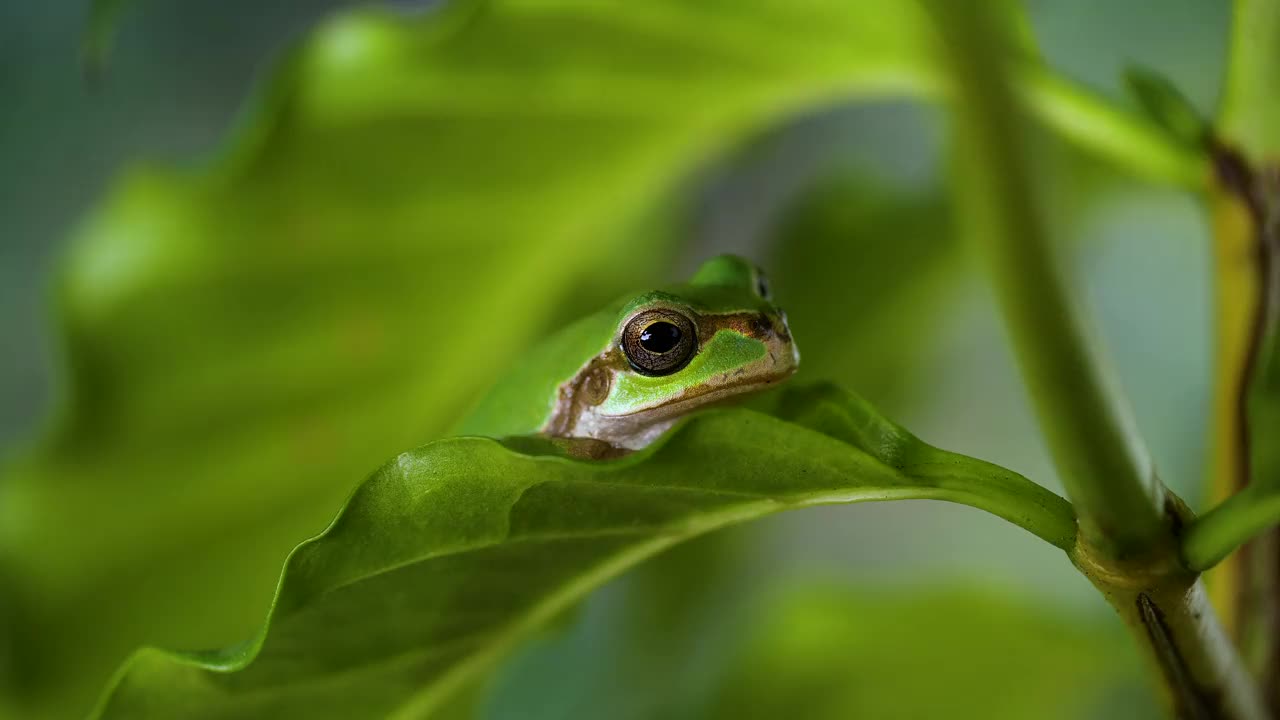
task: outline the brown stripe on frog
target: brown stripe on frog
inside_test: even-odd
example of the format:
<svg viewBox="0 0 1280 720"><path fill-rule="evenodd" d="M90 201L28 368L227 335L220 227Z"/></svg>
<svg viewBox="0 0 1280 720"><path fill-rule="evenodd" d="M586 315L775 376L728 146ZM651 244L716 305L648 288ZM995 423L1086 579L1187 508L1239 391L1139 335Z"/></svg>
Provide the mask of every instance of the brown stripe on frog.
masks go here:
<svg viewBox="0 0 1280 720"><path fill-rule="evenodd" d="M737 313L721 315L707 315L699 316L697 323L699 334L699 348L703 347L720 329L729 329L751 338L763 341L775 336L783 343L792 342L784 313L780 311L776 321L765 313Z"/></svg>
<svg viewBox="0 0 1280 720"><path fill-rule="evenodd" d="M629 366L625 358L615 343L609 350L594 357L572 378L560 386L554 412L544 427L542 432L555 437L569 437L578 418L586 408L599 405L607 398L612 385L613 371L624 369Z"/></svg>

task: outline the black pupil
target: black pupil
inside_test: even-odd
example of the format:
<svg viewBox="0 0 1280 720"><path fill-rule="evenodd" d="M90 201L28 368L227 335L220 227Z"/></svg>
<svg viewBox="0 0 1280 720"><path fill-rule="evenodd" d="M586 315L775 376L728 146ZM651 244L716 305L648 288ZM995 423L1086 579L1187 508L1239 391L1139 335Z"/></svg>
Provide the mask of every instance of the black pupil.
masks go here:
<svg viewBox="0 0 1280 720"><path fill-rule="evenodd" d="M681 339L681 330L673 324L665 321L659 321L651 324L642 331L640 338L640 344L647 351L660 354L668 352L677 346Z"/></svg>

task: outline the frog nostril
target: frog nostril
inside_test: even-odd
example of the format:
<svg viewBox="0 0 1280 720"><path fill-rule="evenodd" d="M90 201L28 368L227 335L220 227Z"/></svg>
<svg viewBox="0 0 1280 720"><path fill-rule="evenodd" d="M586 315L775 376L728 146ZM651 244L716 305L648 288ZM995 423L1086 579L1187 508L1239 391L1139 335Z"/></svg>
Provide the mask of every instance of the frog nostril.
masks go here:
<svg viewBox="0 0 1280 720"><path fill-rule="evenodd" d="M764 314L760 314L753 317L751 321L751 332L752 336L762 339L766 339L775 333L775 327L770 317Z"/></svg>

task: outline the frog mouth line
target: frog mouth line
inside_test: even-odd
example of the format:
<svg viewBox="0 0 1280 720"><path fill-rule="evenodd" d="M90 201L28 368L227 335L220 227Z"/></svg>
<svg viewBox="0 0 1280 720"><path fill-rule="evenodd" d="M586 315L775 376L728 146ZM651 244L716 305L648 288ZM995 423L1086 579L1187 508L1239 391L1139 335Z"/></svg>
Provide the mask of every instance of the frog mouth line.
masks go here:
<svg viewBox="0 0 1280 720"><path fill-rule="evenodd" d="M693 403L712 403L764 388L787 379L795 372L795 367L737 382L731 382L693 392L679 396L666 403L649 408L632 416L615 416L620 419L627 417L642 417L665 414L661 411L681 410Z"/></svg>
<svg viewBox="0 0 1280 720"><path fill-rule="evenodd" d="M690 393L673 399L669 402L627 415L597 416L595 420L595 430L590 436L627 451L643 448L692 410L719 406L754 392L758 392L783 381L795 372L796 366L795 362L788 364L779 363L778 370L762 375L745 376L740 381L723 383L696 393Z"/></svg>
<svg viewBox="0 0 1280 720"><path fill-rule="evenodd" d="M667 418L681 414L687 408L695 404L700 406L717 404L748 393L761 390L787 379L798 369L798 363L793 360L789 362L779 360L777 354L779 350L770 349L770 359L776 369L764 375L747 376L744 369L735 374L743 376L742 380L725 382L720 384L689 390L665 403L647 408L642 411L626 415L601 416L602 420L639 426L661 421Z"/></svg>

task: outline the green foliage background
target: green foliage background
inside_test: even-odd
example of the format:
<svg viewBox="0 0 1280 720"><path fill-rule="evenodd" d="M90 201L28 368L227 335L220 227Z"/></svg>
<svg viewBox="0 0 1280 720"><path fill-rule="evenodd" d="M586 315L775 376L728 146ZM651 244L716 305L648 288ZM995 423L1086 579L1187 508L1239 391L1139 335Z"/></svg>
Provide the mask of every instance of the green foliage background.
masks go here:
<svg viewBox="0 0 1280 720"><path fill-rule="evenodd" d="M81 717L114 669L135 646L225 647L253 636L264 617L285 553L328 523L357 482L389 457L437 437L481 390L543 332L620 292L684 273L707 255L732 249L769 267L804 354L802 376L854 387L927 440L1053 483L988 299L948 225L940 115L930 107L881 95L924 82L907 4L870 2L796 16L779 0L740 10L662 2L617 18L587 2L490 15L461 6L443 18L370 8L320 21L326 7L247 4L197 10L156 2L126 17L111 70L95 91L80 82L75 61L81 18L67 6L0 8L1 89L15 110L0 117L1 311L6 329L0 412L8 459L0 495L0 714ZM926 717L947 701L954 716L1024 717L1049 705L1074 718L1153 712L1133 654L1108 610L1054 549L990 517L954 506L914 503L805 510L697 541L614 583L519 653L475 701L487 717L593 717L606 705L629 717L770 717L770 707L805 707L806 717ZM1071 247L1165 479L1185 497L1196 498L1206 377L1202 222L1186 198L1150 187L1046 135L1041 148L1062 241ZM1031 27L1051 65L1115 98L1124 62L1156 66L1207 107L1217 91L1227 10L1189 1L1168 3L1158 24L1143 3L1030 3ZM68 332L49 330L56 309Z"/></svg>

